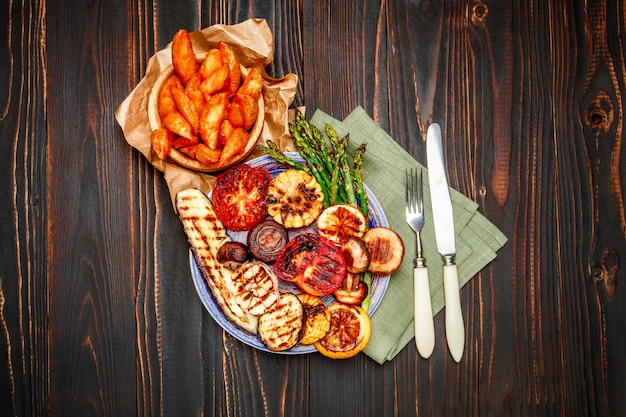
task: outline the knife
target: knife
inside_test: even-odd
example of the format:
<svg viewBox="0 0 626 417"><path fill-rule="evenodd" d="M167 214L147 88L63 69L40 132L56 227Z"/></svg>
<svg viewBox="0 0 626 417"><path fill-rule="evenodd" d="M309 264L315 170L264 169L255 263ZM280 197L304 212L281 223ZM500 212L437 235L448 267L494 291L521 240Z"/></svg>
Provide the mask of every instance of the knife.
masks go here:
<svg viewBox="0 0 626 417"><path fill-rule="evenodd" d="M449 350L455 361L459 362L463 355L465 338L463 318L461 309L457 268L455 261L456 250L452 204L447 179L442 143L441 128L436 122L428 127L426 142L430 192L437 247L444 260L443 273L445 304L445 319L446 337Z"/></svg>

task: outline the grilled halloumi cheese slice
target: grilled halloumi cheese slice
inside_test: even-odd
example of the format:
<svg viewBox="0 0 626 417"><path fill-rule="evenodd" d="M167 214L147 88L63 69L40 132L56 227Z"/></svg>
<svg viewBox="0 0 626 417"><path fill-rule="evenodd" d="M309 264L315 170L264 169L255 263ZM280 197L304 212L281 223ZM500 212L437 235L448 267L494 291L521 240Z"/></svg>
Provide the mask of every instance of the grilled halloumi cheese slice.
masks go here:
<svg viewBox="0 0 626 417"><path fill-rule="evenodd" d="M176 197L176 207L190 245L204 278L216 301L221 308L225 316L234 323L244 329L253 333L257 333L258 327L258 318L240 305L235 297L236 287L232 279L232 271L224 267L217 259L217 253L220 247L230 239L222 222L217 218L210 200L202 191L195 189L187 189L178 193Z"/></svg>
<svg viewBox="0 0 626 417"><path fill-rule="evenodd" d="M272 351L282 351L287 350L296 345L300 338L304 321L304 312L302 304L295 294L288 293L283 293L274 308L259 317L259 323L258 332L264 344Z"/></svg>
<svg viewBox="0 0 626 417"><path fill-rule="evenodd" d="M236 269L232 277L233 284L235 285L235 296L240 306L245 309L251 314L258 316L264 313L273 307L276 303L280 296L278 288L278 279L272 270L265 264L261 262L249 262L243 264Z"/></svg>

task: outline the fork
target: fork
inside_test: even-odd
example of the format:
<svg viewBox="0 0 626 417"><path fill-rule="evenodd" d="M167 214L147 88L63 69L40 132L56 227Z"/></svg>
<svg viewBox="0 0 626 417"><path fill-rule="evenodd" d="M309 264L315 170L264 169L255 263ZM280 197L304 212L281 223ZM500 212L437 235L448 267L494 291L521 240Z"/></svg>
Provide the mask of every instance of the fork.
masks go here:
<svg viewBox="0 0 626 417"><path fill-rule="evenodd" d="M415 341L419 354L424 358L429 358L433 352L435 340L434 335L434 328L429 283L428 271L423 255L423 251L420 233L424 223L424 206L422 172L420 168L418 179L417 172L412 169L405 171L405 214L407 223L416 233L416 257L414 261L414 311Z"/></svg>

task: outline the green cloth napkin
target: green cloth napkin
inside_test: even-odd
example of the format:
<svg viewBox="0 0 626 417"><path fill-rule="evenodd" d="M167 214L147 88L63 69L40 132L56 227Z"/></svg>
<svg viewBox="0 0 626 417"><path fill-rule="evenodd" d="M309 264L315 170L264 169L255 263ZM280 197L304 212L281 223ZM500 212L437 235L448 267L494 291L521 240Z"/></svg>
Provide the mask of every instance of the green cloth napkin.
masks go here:
<svg viewBox="0 0 626 417"><path fill-rule="evenodd" d="M383 299L371 318L373 328L371 338L363 352L379 363L393 359L414 337L413 310L413 262L416 244L414 231L405 223L404 187L405 169L412 168L422 170L424 178L424 199L426 214L425 224L422 230L422 239L429 276L433 315L441 311L445 305L442 273L443 261L437 250L431 212L430 195L426 168L420 164L371 119L363 108L357 107L343 122L335 119L320 110L316 111L310 122L324 131L325 124L331 124L340 136L350 133L349 154L353 155L356 148L363 142L367 143L366 157L362 168L364 181L376 197L384 211L390 227L401 235L405 245L405 255L402 265L391 278ZM496 251L504 245L507 239L496 227L477 211L478 204L451 188L457 248L456 262L458 267L459 286L463 286L484 267L496 257Z"/></svg>

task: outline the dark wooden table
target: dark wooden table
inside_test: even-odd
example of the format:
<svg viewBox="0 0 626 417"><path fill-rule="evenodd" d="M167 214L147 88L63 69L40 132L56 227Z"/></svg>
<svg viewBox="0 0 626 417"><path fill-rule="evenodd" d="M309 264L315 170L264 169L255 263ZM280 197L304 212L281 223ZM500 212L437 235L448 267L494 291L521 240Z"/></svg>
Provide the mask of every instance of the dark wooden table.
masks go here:
<svg viewBox="0 0 626 417"><path fill-rule="evenodd" d="M0 9L0 188L0 416L70 416L195 415L230 416L626 416L626 288L619 259L626 255L623 152L626 66L626 1L597 1L291 1L41 1L1 3ZM204 309L191 283L185 235L173 210L164 177L127 144L113 113L142 77L149 57L168 43L177 29L197 30L218 23L235 24L250 17L265 17L275 37L275 61L268 69L276 78L293 71L301 78L294 104L320 109L341 120L359 104L418 161L426 159L422 133L431 119L442 123L451 185L480 204L480 211L504 232L509 240L496 259L460 292L467 328L465 357L456 365L444 347L443 314L436 316L437 347L430 361L419 357L412 342L392 361L380 366L365 355L337 362L317 354L289 357L256 351L224 333Z"/></svg>

